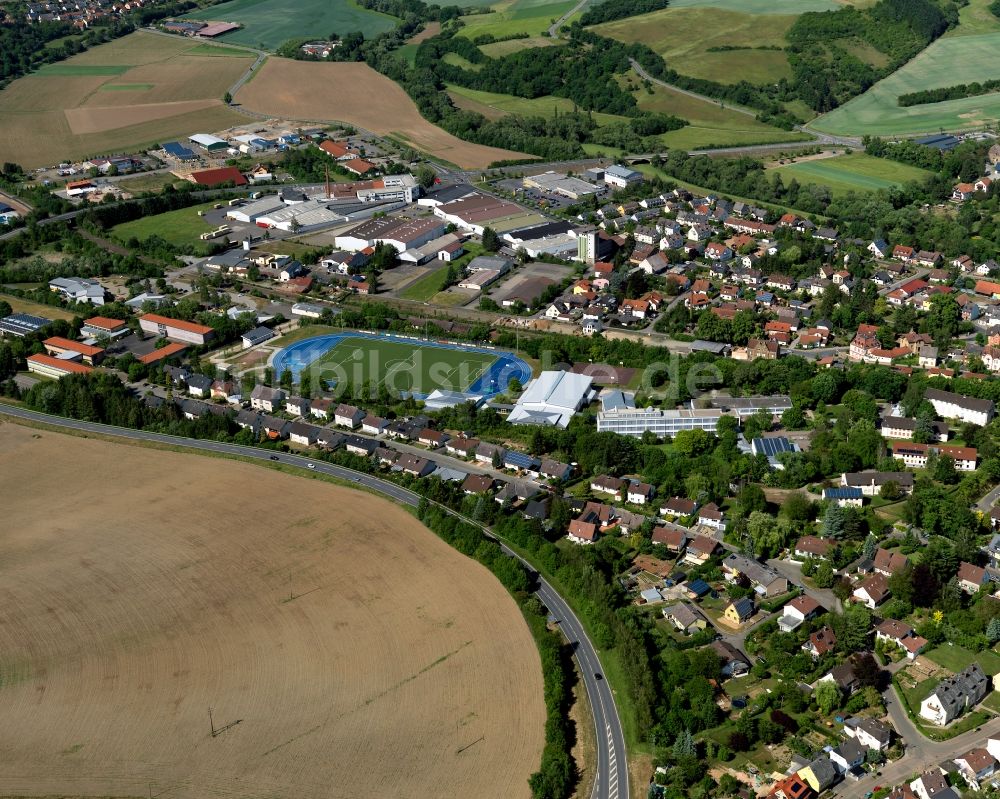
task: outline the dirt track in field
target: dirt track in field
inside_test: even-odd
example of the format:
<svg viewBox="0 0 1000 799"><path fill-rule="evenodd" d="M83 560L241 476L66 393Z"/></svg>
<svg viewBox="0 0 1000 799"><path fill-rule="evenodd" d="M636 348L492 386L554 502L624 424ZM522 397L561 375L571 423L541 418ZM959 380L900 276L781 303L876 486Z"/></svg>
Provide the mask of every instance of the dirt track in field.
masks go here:
<svg viewBox="0 0 1000 799"><path fill-rule="evenodd" d="M381 135L391 135L406 141L418 149L467 169L483 168L493 161L530 157L521 153L464 142L421 117L416 106L400 86L363 63L329 63L298 61L271 57L258 74L237 93L236 100L249 110L281 118L321 121L340 121L359 126Z"/></svg>
<svg viewBox="0 0 1000 799"><path fill-rule="evenodd" d="M367 494L231 461L80 438L0 422L0 492L5 520L0 529L0 692L5 722L0 733L0 794L34 796L157 796L167 798L256 797L528 797L527 778L540 759L544 718L540 665L529 633L513 601L488 571L452 550L400 508ZM210 734L209 707L216 727L234 724L215 738Z"/></svg>

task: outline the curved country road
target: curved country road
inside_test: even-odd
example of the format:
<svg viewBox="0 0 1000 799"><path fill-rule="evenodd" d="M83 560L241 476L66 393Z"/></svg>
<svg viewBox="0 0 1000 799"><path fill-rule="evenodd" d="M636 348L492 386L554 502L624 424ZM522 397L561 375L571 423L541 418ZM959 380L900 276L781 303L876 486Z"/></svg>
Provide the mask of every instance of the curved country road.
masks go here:
<svg viewBox="0 0 1000 799"><path fill-rule="evenodd" d="M613 694L606 680L597 653L572 609L545 579L536 574L538 586L536 594L559 624L565 637L573 648L586 688L595 724L597 751L596 778L590 799L629 799L628 774L624 737ZM268 462L275 453L281 463L306 468L342 479L382 494L398 502L414 507L418 504L420 496L387 480L336 465L298 455L208 440L194 439L77 420L35 412L24 408L2 404L0 408L0 416L7 416L69 429L141 441L147 441ZM507 555L518 558L535 575L532 565L511 550L484 527L455 513L464 521L479 527L488 536L496 540Z"/></svg>

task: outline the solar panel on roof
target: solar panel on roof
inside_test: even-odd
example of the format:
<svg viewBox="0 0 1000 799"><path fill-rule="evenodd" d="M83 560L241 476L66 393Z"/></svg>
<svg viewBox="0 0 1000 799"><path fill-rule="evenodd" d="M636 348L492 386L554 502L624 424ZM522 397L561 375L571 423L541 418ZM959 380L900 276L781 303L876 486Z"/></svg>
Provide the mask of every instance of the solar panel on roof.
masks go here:
<svg viewBox="0 0 1000 799"><path fill-rule="evenodd" d="M753 440L752 445L754 452L758 454L763 454L769 458L775 457L778 454L784 452L794 452L795 448L787 438L783 437L774 437L772 438L758 438Z"/></svg>

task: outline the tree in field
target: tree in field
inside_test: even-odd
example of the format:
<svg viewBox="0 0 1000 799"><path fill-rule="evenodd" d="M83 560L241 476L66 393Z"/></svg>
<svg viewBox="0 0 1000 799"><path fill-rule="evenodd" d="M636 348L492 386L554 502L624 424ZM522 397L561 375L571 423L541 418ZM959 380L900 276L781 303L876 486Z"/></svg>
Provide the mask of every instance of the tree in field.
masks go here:
<svg viewBox="0 0 1000 799"><path fill-rule="evenodd" d="M814 579L818 588L830 588L834 582L834 573L832 564L828 561L824 560L817 566Z"/></svg>
<svg viewBox="0 0 1000 799"><path fill-rule="evenodd" d="M485 227L482 236L482 245L484 249L490 252L495 252L500 249L501 243L500 239L495 230L490 227Z"/></svg>
<svg viewBox="0 0 1000 799"><path fill-rule="evenodd" d="M821 681L817 683L814 693L814 697L821 712L825 715L829 715L840 706L842 699L840 689L831 681Z"/></svg>
<svg viewBox="0 0 1000 799"><path fill-rule="evenodd" d="M421 165L418 169L415 176L419 185L425 189L429 189L435 184L436 174L433 169L426 165Z"/></svg>

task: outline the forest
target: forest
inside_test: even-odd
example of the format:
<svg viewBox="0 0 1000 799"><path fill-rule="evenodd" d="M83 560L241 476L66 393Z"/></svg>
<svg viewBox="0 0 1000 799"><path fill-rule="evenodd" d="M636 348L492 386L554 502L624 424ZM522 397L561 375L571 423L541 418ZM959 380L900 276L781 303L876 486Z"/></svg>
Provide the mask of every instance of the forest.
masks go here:
<svg viewBox="0 0 1000 799"><path fill-rule="evenodd" d="M594 25L602 23L657 11L668 7L670 0L605 0L605 2L587 9L580 18L579 23L584 26Z"/></svg>

